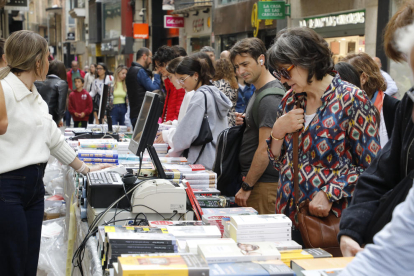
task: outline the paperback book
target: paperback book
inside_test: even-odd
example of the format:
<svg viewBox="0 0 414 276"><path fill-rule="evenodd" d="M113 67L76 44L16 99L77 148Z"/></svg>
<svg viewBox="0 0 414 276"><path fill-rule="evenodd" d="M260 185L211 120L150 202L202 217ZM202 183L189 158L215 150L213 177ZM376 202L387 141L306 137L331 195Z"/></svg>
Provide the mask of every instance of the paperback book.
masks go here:
<svg viewBox="0 0 414 276"><path fill-rule="evenodd" d="M255 261L280 260L281 256L278 250L274 244L266 242L253 242L249 243L225 244L202 244L198 246L198 253L206 259L209 264L216 263L225 263L238 262Z"/></svg>
<svg viewBox="0 0 414 276"><path fill-rule="evenodd" d="M247 262L231 263L227 263L209 264L210 270L210 276L295 276L295 273L287 266L282 262L278 260L270 260L268 261L259 261Z"/></svg>
<svg viewBox="0 0 414 276"><path fill-rule="evenodd" d="M239 230L245 229L270 228L281 228L292 227L292 221L286 216L282 214L273 214L271 215L245 216L233 216L229 219L232 225Z"/></svg>

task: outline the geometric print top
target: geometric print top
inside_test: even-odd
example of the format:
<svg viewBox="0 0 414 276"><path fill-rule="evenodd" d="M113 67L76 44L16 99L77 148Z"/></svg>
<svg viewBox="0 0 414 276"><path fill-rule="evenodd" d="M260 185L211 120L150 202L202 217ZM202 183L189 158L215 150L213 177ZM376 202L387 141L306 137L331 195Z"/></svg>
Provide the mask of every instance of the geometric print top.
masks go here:
<svg viewBox="0 0 414 276"><path fill-rule="evenodd" d="M321 98L323 104L316 110L316 115L306 129L299 130L299 186L300 190L299 203L306 200L310 200L321 190L325 192L329 200L333 202L332 210L337 217L341 217L341 211L349 205L359 176L370 164L381 150L374 107L363 90L347 82L342 81L337 73L332 82ZM271 163L280 173L280 184L277 195L276 213L284 214L290 217L295 226L297 226L296 209L293 194L294 190L293 173L293 144L292 134L287 134L284 139L280 156L275 158L270 149L271 136L267 141L269 146L268 153ZM294 108L296 98L300 102L306 114L306 93L296 93L290 89L283 99L279 107L277 118L288 112Z"/></svg>

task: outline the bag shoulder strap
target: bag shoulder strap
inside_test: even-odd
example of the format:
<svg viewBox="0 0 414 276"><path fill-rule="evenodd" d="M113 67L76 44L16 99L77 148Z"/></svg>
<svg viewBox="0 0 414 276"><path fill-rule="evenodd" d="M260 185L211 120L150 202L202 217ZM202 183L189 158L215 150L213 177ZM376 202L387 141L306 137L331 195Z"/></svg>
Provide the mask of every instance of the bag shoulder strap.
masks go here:
<svg viewBox="0 0 414 276"><path fill-rule="evenodd" d="M206 95L204 91L199 91L202 93L203 93L205 100L205 117L207 114L207 99Z"/></svg>
<svg viewBox="0 0 414 276"><path fill-rule="evenodd" d="M259 120L258 116L258 112L260 103L263 98L269 95L279 95L283 97L285 95L285 91L283 89L276 87L272 87L264 90L258 94L254 101L253 106L252 113L253 111L253 119L256 125Z"/></svg>
<svg viewBox="0 0 414 276"><path fill-rule="evenodd" d="M299 171L299 157L298 159L299 151L299 131L296 131L293 135L293 160L294 180L294 194L295 204L298 211L299 209L299 181L299 175L298 177ZM296 103L296 107L300 109L300 104L298 100Z"/></svg>

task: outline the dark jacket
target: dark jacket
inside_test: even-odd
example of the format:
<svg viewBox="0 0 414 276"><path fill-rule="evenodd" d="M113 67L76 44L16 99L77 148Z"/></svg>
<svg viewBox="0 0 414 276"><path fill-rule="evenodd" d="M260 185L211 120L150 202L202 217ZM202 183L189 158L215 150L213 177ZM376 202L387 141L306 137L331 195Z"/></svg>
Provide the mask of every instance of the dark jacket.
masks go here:
<svg viewBox="0 0 414 276"><path fill-rule="evenodd" d="M137 118L139 114L141 107L146 91L153 91L159 89L160 84L161 80L159 75L154 75L154 84L149 76L152 76L152 73L136 62L132 62L132 64L128 71L125 79L127 88L127 94L130 106L130 118ZM141 73L138 77L138 73L142 71L146 73Z"/></svg>
<svg viewBox="0 0 414 276"><path fill-rule="evenodd" d="M61 79L55 75L48 75L44 82L35 81L35 85L39 93L47 104L49 108L49 112L52 116L54 121L58 124L63 117L66 109L66 103L68 92L68 85L66 81Z"/></svg>
<svg viewBox="0 0 414 276"><path fill-rule="evenodd" d="M399 100L390 96L386 94L385 93L383 104L383 113L386 129L389 137L391 136L394 125L395 113L400 102Z"/></svg>
<svg viewBox="0 0 414 276"><path fill-rule="evenodd" d="M413 103L406 94L397 108L394 120L395 124L390 140L371 164L359 178L350 206L343 211L340 226L339 239L343 234L349 236L361 245L371 241L368 234L369 226L375 213L378 209L380 205L380 199L384 200L384 195L392 190L396 187L396 191L405 185L413 186L413 181L411 172L414 168L414 125L411 117L412 113ZM384 100L384 113L386 104ZM403 183L403 186L396 186Z"/></svg>

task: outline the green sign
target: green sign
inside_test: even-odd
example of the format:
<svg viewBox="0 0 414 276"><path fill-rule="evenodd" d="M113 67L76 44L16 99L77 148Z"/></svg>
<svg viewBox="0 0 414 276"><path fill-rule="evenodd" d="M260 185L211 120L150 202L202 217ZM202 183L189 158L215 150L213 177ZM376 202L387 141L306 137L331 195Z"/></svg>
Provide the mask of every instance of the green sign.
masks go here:
<svg viewBox="0 0 414 276"><path fill-rule="evenodd" d="M258 19L262 20L285 19L285 16L290 16L290 12L286 14L286 7L289 7L289 12L290 10L290 5L285 3L284 1L261 1L257 3L258 5Z"/></svg>

